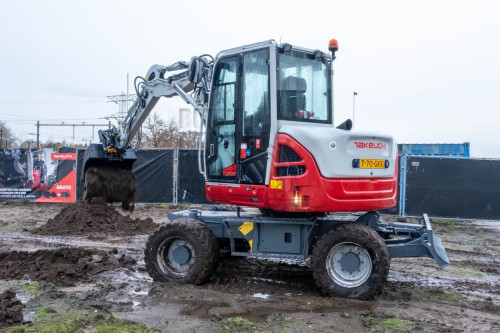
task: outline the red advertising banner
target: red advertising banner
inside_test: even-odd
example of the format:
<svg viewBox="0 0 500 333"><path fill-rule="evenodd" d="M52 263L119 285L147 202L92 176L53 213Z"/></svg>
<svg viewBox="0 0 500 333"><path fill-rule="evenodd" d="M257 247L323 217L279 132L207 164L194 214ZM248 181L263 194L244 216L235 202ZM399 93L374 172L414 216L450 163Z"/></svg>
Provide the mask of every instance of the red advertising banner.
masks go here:
<svg viewBox="0 0 500 333"><path fill-rule="evenodd" d="M65 148L58 151L53 149L42 149L38 150L24 149L6 149L0 150L0 201L17 202L21 201L50 202L74 202L75 198L76 170L76 150L71 148Z"/></svg>
<svg viewBox="0 0 500 333"><path fill-rule="evenodd" d="M35 202L75 202L75 175L77 171L73 170L59 182L58 182L47 191L45 195L40 196Z"/></svg>

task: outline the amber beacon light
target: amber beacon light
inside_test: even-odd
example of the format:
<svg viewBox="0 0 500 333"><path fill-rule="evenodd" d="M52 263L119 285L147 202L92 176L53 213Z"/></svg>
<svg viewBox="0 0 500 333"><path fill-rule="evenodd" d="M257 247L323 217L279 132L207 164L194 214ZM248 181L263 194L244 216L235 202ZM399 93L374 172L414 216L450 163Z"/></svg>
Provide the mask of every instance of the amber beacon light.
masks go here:
<svg viewBox="0 0 500 333"><path fill-rule="evenodd" d="M335 52L338 51L338 41L335 39L331 39L329 43L328 49L332 54L332 60L336 59Z"/></svg>

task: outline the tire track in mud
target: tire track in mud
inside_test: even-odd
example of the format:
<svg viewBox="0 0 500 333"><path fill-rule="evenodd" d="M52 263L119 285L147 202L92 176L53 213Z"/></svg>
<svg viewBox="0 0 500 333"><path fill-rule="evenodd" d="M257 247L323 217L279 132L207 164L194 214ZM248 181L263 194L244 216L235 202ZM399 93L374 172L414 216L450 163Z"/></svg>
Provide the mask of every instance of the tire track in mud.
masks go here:
<svg viewBox="0 0 500 333"><path fill-rule="evenodd" d="M223 260L205 288L212 290L217 290L234 293L250 293L287 294L302 294L321 295L319 290L314 281L312 272L309 266L251 258L238 257L231 257Z"/></svg>

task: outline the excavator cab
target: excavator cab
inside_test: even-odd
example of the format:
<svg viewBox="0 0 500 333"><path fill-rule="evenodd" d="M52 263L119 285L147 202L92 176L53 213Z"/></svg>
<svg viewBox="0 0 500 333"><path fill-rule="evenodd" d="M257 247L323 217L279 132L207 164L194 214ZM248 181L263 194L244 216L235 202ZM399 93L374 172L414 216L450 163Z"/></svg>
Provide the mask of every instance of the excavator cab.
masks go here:
<svg viewBox="0 0 500 333"><path fill-rule="evenodd" d="M205 145L205 171L207 200L217 203L256 207L264 210L309 213L317 213L350 210L358 211L393 207L396 203L397 185L397 173L396 166L397 146L391 136L362 132L352 133L349 126L333 127L332 61L335 51L330 54L286 44L279 46L272 41L228 50L220 53L215 61L208 109L207 134Z"/></svg>
<svg viewBox="0 0 500 333"><path fill-rule="evenodd" d="M331 60L322 53L318 55L288 48L279 49L273 42L267 45L245 50L236 49L227 55L223 54L218 60L215 65L210 101L207 126L208 130L205 150L206 164L206 177L208 182L217 182L265 185L269 179L270 156L269 147L274 141L277 131L279 121L290 121L332 123L329 68Z"/></svg>

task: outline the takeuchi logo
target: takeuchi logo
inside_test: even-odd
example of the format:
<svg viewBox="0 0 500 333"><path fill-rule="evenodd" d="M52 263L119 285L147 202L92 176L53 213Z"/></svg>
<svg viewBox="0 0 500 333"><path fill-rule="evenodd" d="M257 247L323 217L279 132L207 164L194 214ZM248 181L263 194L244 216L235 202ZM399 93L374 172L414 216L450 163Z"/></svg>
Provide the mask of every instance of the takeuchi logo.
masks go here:
<svg viewBox="0 0 500 333"><path fill-rule="evenodd" d="M51 160L76 160L76 153L52 153L51 156Z"/></svg>
<svg viewBox="0 0 500 333"><path fill-rule="evenodd" d="M363 149L387 149L387 144L385 143L366 142L365 142L354 142L354 143L356 146L356 148Z"/></svg>

